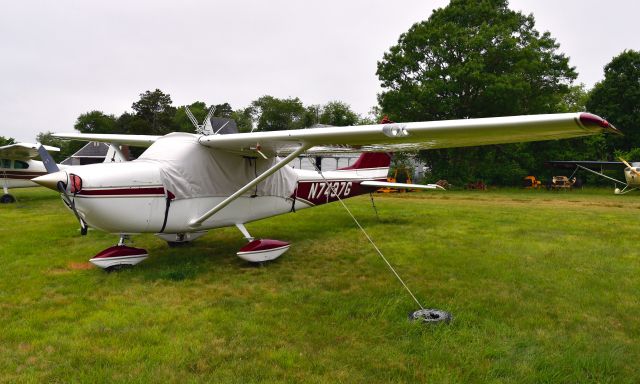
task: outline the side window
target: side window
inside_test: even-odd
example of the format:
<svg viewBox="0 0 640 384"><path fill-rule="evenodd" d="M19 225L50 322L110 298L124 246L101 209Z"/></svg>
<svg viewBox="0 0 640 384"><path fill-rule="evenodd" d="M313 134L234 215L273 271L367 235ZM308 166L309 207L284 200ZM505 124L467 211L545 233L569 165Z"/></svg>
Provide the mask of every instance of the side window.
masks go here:
<svg viewBox="0 0 640 384"><path fill-rule="evenodd" d="M3 168L11 168L11 160L7 159L0 159L0 166Z"/></svg>
<svg viewBox="0 0 640 384"><path fill-rule="evenodd" d="M26 162L18 160L14 160L14 168L17 169L27 169L29 166L30 165Z"/></svg>

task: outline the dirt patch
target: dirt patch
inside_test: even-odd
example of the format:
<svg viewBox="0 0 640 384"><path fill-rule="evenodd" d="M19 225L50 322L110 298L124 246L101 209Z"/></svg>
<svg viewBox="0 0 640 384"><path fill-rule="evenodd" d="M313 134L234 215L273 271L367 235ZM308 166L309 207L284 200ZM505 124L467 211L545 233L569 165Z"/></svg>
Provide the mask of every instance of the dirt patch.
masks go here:
<svg viewBox="0 0 640 384"><path fill-rule="evenodd" d="M91 263L87 262L78 263L76 262L72 262L68 264L68 268L72 270L85 270L92 269L93 267L93 265Z"/></svg>

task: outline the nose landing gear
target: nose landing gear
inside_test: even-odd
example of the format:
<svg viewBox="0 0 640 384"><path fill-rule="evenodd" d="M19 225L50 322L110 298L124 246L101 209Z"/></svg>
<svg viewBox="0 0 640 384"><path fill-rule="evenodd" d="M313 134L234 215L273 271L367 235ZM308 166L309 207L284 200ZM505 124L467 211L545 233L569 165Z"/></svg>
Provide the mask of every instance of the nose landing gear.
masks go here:
<svg viewBox="0 0 640 384"><path fill-rule="evenodd" d="M93 264L109 272L134 266L148 257L148 253L145 249L130 247L125 245L125 241L129 239L129 235L121 235L118 245L105 249L89 260Z"/></svg>

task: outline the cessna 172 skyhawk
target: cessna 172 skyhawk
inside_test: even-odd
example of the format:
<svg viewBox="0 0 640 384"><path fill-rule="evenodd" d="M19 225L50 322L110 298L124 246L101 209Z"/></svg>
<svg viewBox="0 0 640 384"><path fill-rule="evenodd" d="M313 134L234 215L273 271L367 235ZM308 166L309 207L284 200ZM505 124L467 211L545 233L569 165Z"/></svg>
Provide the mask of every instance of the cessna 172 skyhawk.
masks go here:
<svg viewBox="0 0 640 384"><path fill-rule="evenodd" d="M124 265L133 265L147 257L147 250L125 246L126 236L139 233L155 233L171 243L192 241L209 229L235 225L249 242L236 255L253 263L277 258L289 248L289 243L275 240L255 240L244 227L246 223L359 195L384 186L390 162L387 152L407 150L458 147L567 138L596 134L603 131L619 132L601 117L586 113L555 114L423 122L400 123L263 132L218 134L206 135L201 134L173 133L163 136L65 133L56 137L149 147L138 159L131 162L74 166L36 178L35 182L61 192L64 201L80 220L82 227L86 225L121 236L118 245L104 250L90 260L101 268L114 268ZM318 172L290 168L287 164L304 152L316 154L341 151L364 152L356 163L349 167L330 172ZM281 160L277 155L287 155Z"/></svg>
<svg viewBox="0 0 640 384"><path fill-rule="evenodd" d="M9 188L18 188L36 187L40 186L30 180L34 178L46 174L46 169L43 163L33 159L39 156L38 148L41 144L23 143L25 142L7 145L0 147L0 177L2 180L3 194L0 198L0 203L10 203L15 202L15 197L9 194ZM58 147L44 146L47 151L60 151Z"/></svg>

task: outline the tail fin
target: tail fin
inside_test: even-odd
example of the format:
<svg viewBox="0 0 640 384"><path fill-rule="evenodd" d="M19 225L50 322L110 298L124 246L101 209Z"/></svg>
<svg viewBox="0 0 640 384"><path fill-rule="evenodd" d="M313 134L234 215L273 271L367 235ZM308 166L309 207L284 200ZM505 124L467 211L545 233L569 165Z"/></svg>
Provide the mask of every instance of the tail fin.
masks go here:
<svg viewBox="0 0 640 384"><path fill-rule="evenodd" d="M383 168L387 168L390 166L391 158L391 154L386 153L382 152L366 152L362 153L355 163L350 166L342 168L339 168L339 170L353 170L360 169Z"/></svg>

